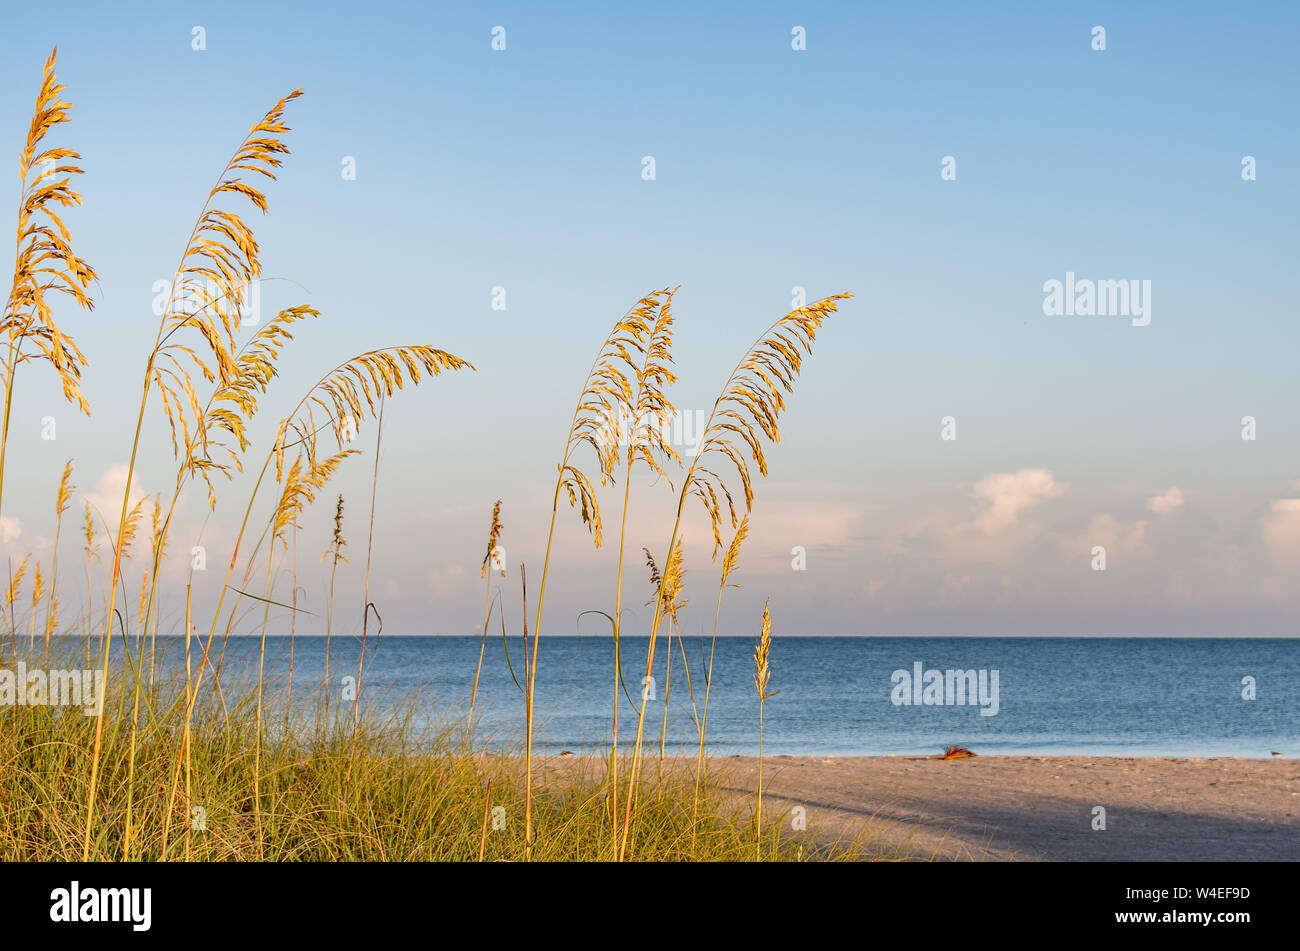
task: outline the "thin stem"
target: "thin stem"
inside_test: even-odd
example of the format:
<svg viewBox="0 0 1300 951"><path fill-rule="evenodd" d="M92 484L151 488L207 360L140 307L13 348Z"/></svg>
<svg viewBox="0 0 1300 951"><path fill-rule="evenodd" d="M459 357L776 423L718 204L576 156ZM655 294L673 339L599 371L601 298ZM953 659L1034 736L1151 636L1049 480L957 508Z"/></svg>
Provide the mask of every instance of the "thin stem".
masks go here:
<svg viewBox="0 0 1300 951"><path fill-rule="evenodd" d="M612 745L610 765L611 808L615 860L619 855L618 780L618 742L621 666L620 650L621 638L621 600L627 519L629 504L631 471L633 462L633 453L629 447L625 472L625 489L621 519L616 586L616 595L613 626L614 638L613 716L612 731Z"/></svg>
<svg viewBox="0 0 1300 951"><path fill-rule="evenodd" d="M363 667L367 643L368 619L371 603L368 595L373 551L373 535L376 498L385 400L381 393L376 437L375 456L372 480L372 493L369 522L366 566L364 584L363 635L354 700L353 744L355 744L359 722L359 705Z"/></svg>
<svg viewBox="0 0 1300 951"><path fill-rule="evenodd" d="M706 675L704 699L700 721L699 744L693 805L693 824L698 814L698 807L702 790L705 762L704 752L708 710L712 679L721 601L725 587L725 575L720 584L715 610L715 615Z"/></svg>
<svg viewBox="0 0 1300 951"><path fill-rule="evenodd" d="M472 687L463 751L468 752L473 723L473 718L480 675L484 656L487 636L487 625L490 619L491 603L490 595L491 591L492 574L490 570L486 574L485 597L485 610L479 656Z"/></svg>
<svg viewBox="0 0 1300 951"><path fill-rule="evenodd" d="M759 746L757 803L756 812L756 857L761 860L761 821L762 799L763 753L764 729L764 710L765 704L764 700L760 694Z"/></svg>
<svg viewBox="0 0 1300 951"><path fill-rule="evenodd" d="M258 855L259 862L263 857L264 839L261 809L260 786L260 767L263 732L263 693L267 630L273 582L273 567L275 547L273 541L268 552L266 585L267 599L263 606L263 617L259 656L259 669L256 712L256 735L253 780L253 796Z"/></svg>

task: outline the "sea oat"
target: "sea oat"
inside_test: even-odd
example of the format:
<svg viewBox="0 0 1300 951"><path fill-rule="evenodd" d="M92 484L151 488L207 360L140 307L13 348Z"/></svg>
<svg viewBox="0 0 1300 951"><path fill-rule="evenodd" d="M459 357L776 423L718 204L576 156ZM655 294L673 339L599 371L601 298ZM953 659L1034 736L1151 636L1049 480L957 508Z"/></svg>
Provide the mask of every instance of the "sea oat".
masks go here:
<svg viewBox="0 0 1300 951"><path fill-rule="evenodd" d="M500 521L501 500L497 499L493 509L486 553L481 564L480 578L484 578L491 562L498 547L498 543L503 527ZM502 563L499 567L501 578L505 577L504 565Z"/></svg>
<svg viewBox="0 0 1300 951"><path fill-rule="evenodd" d="M6 595L6 604L9 605L15 602L21 596L21 584L26 572L30 556L25 556L19 565L16 571L12 572L10 583Z"/></svg>
<svg viewBox="0 0 1300 951"><path fill-rule="evenodd" d="M69 295L82 309L93 309L93 302L84 291L97 276L93 269L72 251L70 232L55 208L81 205L81 196L70 187L70 176L83 172L74 162L82 156L65 147L41 148L45 136L56 125L68 121L71 104L58 99L64 88L55 79L56 48L46 61L42 84L19 163L22 190L17 229L17 250L13 281L0 324L10 346L3 370L6 392L13 386L13 374L19 364L34 359L46 359L59 375L65 398L89 415L89 407L79 390L80 372L87 361L71 337L58 330L46 294L51 291ZM28 340L37 352L22 352Z"/></svg>
<svg viewBox="0 0 1300 951"><path fill-rule="evenodd" d="M754 656L756 671L754 681L761 702L765 702L774 695L768 691L770 675L771 619L769 602L765 602L760 639L755 649Z"/></svg>
<svg viewBox="0 0 1300 951"><path fill-rule="evenodd" d="M695 495L704 505L714 532L715 556L722 543L720 528L722 515L718 492L726 499L731 526L735 530L738 521L733 497L719 473L700 464L711 455L721 455L731 463L740 479L747 513L752 507L753 490L749 459L765 477L768 471L761 436L774 443L779 441L778 417L785 407L783 392L791 392L802 365L803 354L810 354L815 334L826 318L837 310L837 301L853 296L844 292L794 310L773 324L733 370L711 412L702 443L684 489Z"/></svg>

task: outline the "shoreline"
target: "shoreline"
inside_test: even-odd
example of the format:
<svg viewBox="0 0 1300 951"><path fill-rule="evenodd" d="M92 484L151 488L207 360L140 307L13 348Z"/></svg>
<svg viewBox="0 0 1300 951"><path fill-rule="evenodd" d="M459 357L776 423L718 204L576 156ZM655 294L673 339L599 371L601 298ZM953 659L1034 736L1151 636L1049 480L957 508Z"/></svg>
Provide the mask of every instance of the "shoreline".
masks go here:
<svg viewBox="0 0 1300 951"><path fill-rule="evenodd" d="M809 834L826 841L864 831L887 846L907 848L917 859L1020 861L1300 861L1300 759L990 755L947 761L920 756L802 757L780 755L763 757L764 813L803 807ZM711 785L742 800L756 795L758 758L744 756L708 757ZM581 762L602 769L599 757L545 757L550 769L561 773ZM666 757L678 769L694 763L693 757ZM1105 829L1093 828L1101 817L1096 808L1104 809ZM646 756L643 771L657 760Z"/></svg>

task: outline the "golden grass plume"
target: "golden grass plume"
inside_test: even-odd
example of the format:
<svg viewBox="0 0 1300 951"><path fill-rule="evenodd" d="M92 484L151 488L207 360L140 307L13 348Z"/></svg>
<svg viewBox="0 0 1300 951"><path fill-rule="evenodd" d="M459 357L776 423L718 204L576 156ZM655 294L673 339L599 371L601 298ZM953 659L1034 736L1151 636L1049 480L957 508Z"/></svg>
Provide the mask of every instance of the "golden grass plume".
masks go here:
<svg viewBox="0 0 1300 951"><path fill-rule="evenodd" d="M755 648L754 657L756 668L754 682L761 701L765 702L776 694L768 691L771 672L770 665L771 633L771 616L769 602L765 602L763 614L760 638Z"/></svg>
<svg viewBox="0 0 1300 951"><path fill-rule="evenodd" d="M247 179L258 174L272 180L289 150L279 137L290 130L282 118L287 104L302 94L301 88L280 99L248 132L209 192L172 281L164 307L155 347L149 362L150 384L157 388L171 433L175 455L181 456L176 432L179 424L187 451L203 429L203 413L194 389L191 368L195 368L207 380L228 387L241 371L235 357L235 335L245 316L243 296L262 273L258 246L251 229L237 213L217 204L225 197L242 197L263 213L269 207L265 195ZM195 329L205 344L206 360L191 346L170 340L173 334L186 327Z"/></svg>
<svg viewBox="0 0 1300 951"><path fill-rule="evenodd" d="M631 413L630 430L627 435L629 470L638 458L658 475L666 477L663 466L669 462L680 465L680 458L667 439L668 425L676 409L665 392L678 379L672 368L672 340L673 318L671 308L672 299L678 288L656 292L646 298L657 302L648 306L647 318L654 317L647 330L644 344L640 345L641 361L633 364L636 382L635 394L630 404Z"/></svg>
<svg viewBox="0 0 1300 951"><path fill-rule="evenodd" d="M670 292L665 289L645 296L616 323L597 354L578 399L559 469L559 488L566 492L571 506L580 506L582 520L592 533L594 544L599 548L603 540L602 521L592 482L573 462L575 451L584 444L596 451L601 485L610 484L618 454L620 424L622 420L635 417L634 396L629 377L637 378L640 374L635 355L644 355L647 340L660 317L660 298ZM647 452L654 467L653 454Z"/></svg>
<svg viewBox="0 0 1300 951"><path fill-rule="evenodd" d="M837 310L838 302L853 295L844 292L793 310L773 324L739 362L727 380L712 409L698 453L690 471L686 488L702 502L713 529L715 557L722 544L721 529L722 515L719 492L726 500L731 528L738 528L736 504L722 477L714 470L699 464L712 456L725 456L741 479L746 513L752 508L753 492L750 459L764 476L768 473L762 440L779 442L778 417L785 407L784 393L792 392L805 355L810 354L815 335L827 317Z"/></svg>
<svg viewBox="0 0 1300 951"><path fill-rule="evenodd" d="M365 418L376 414L376 400L393 395L407 384L418 385L424 375L437 376L443 372L474 368L471 363L447 352L427 345L412 345L367 351L336 367L313 387L290 415L281 420L277 432L274 451L277 482L282 480L284 453L291 446L305 446L309 457L309 469L316 469L314 434L327 427L333 432L339 453L343 453ZM327 420L318 427L314 409L323 410ZM297 435L297 439L289 439L290 431Z"/></svg>
<svg viewBox="0 0 1300 951"><path fill-rule="evenodd" d="M27 570L30 556L25 556L16 570L12 572L10 582L6 592L6 606L10 606L21 597L21 590L22 582Z"/></svg>
<svg viewBox="0 0 1300 951"><path fill-rule="evenodd" d="M500 513L502 500L498 499L495 503L493 508L486 552L481 565L480 578L486 577L487 571L497 547L503 528L500 519ZM500 569L500 577L505 578L505 571L503 565Z"/></svg>
<svg viewBox="0 0 1300 951"><path fill-rule="evenodd" d="M347 544L343 531L344 497L341 492L337 499L330 542L321 558L322 562L331 557L335 564L342 562L346 563L348 558L342 553Z"/></svg>
<svg viewBox="0 0 1300 951"><path fill-rule="evenodd" d="M81 174L80 154L65 147L44 147L45 136L57 125L68 121L71 104L59 98L65 87L57 82L55 74L56 47L45 63L43 80L19 162L22 189L18 216L15 265L12 285L0 325L9 341L9 356L3 369L6 394L11 390L17 365L32 359L46 359L59 375L65 399L89 415L89 405L79 391L80 373L87 361L72 338L60 330L54 322L47 294L51 292L66 294L85 310L93 309L93 302L85 291L97 276L94 270L72 250L70 232L57 209L81 205L81 195L71 187L71 176ZM29 340L38 352L23 353L23 347Z"/></svg>

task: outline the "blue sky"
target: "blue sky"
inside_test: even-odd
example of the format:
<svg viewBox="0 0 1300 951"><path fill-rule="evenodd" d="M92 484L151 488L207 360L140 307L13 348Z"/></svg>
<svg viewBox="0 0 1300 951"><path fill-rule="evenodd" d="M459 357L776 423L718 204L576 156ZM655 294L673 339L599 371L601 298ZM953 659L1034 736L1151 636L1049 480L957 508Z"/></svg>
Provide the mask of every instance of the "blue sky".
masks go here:
<svg viewBox="0 0 1300 951"><path fill-rule="evenodd" d="M479 372L404 393L386 412L373 575L389 633L472 633L482 614L477 568L492 502L502 497L509 563L539 571L555 465L581 378L612 321L646 291L676 284L678 406L705 409L742 350L806 288L810 299L845 290L857 295L828 323L796 392L757 502L741 586L724 608L723 631L749 634L769 596L782 633L1296 633L1300 527L1294 266L1297 241L1296 9L1282 4L1020 4L889 7L861 4L122 4L75 4L10 12L0 59L0 136L17 152L50 46L75 111L54 140L84 154L83 207L69 217L77 249L101 273L93 316L65 311L60 322L88 354L89 421L64 406L48 373L20 375L4 509L8 554L49 559L53 483L70 456L80 491L112 495L114 467L125 463L144 359L155 329L152 282L168 278L208 187L248 126L289 89L306 89L289 110L291 156L256 227L265 271L263 312L307 301L323 312L289 350L258 435L321 371L364 348L430 342L475 362ZM576 612L612 602L613 550L593 551L573 512L563 511L547 626L571 631ZM336 489L348 497L354 569L340 580L360 617L359 574L372 459L355 460L304 522L299 582L319 605L325 579L319 567ZM1043 283L1066 276L1151 281L1151 321L1043 315ZM219 551L251 486L237 480L208 521L201 494L187 499L174 544L200 535ZM663 485L637 478L629 550L666 545L673 501ZM702 522L687 524L691 630L708 627L716 579ZM153 407L138 487L159 492L173 479L164 425ZM58 439L41 440L39 419L56 415ZM807 571L791 571L791 547L808 549ZM1107 547L1107 571L1091 570L1092 546ZM1257 418L1258 439L1240 439L1244 415ZM940 439L942 417L956 418L957 440ZM492 27L506 27L506 50L491 50ZM955 157L957 179L941 180L942 157ZM1257 180L1241 180L1245 155L1256 158ZM506 288L507 310L490 308L495 286ZM344 156L356 159L356 181L340 177ZM642 180L642 157L654 156L656 180ZM1106 50L1090 48L1096 25L1106 27ZM806 29L806 50L791 49L793 27ZM191 49L193 27L205 30L206 50Z"/></svg>

